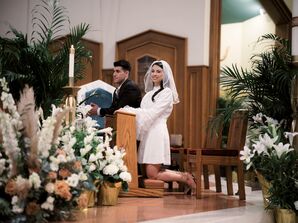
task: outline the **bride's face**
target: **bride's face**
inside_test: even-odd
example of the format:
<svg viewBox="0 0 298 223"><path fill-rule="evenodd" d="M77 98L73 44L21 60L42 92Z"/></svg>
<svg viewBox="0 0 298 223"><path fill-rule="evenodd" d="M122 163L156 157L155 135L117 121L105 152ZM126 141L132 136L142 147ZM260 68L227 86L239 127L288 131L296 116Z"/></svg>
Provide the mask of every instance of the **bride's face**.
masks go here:
<svg viewBox="0 0 298 223"><path fill-rule="evenodd" d="M154 86L159 86L161 81L163 80L164 74L163 69L157 65L153 65L152 67L151 74L151 79L154 84Z"/></svg>

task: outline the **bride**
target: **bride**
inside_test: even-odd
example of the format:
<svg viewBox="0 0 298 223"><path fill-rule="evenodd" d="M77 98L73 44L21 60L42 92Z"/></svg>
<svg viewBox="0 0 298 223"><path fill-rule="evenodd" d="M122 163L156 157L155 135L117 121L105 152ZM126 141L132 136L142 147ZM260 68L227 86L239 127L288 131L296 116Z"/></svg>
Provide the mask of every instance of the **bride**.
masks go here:
<svg viewBox="0 0 298 223"><path fill-rule="evenodd" d="M154 61L150 66L144 78L146 93L141 102L140 108L134 108L126 106L120 110L124 111L131 112L136 114L136 120L137 138L140 142L138 150L138 162L145 166L146 175L149 179L153 179L165 181L176 181L186 183L186 188L185 193L194 192L196 188L196 184L191 174L184 172L179 172L161 168L163 165L170 165L171 160L170 155L170 144L169 135L167 127L167 120L173 109L173 105L179 103L179 100L171 68L166 61L161 60L159 61Z"/></svg>

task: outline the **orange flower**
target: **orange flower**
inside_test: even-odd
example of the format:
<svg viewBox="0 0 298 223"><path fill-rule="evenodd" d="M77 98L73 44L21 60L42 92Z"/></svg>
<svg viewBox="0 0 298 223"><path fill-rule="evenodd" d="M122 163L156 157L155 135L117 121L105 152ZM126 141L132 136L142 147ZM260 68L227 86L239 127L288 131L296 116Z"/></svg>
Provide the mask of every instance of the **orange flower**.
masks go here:
<svg viewBox="0 0 298 223"><path fill-rule="evenodd" d="M70 188L68 184L64 181L56 181L55 186L55 194L56 194L68 201L72 198L72 194L70 192Z"/></svg>
<svg viewBox="0 0 298 223"><path fill-rule="evenodd" d="M16 188L17 190L16 185L16 184L15 180L11 179L7 182L7 183L5 187L5 193L10 194L8 195L12 195L11 196L16 194Z"/></svg>
<svg viewBox="0 0 298 223"><path fill-rule="evenodd" d="M78 199L78 206L80 209L84 209L88 207L88 194L83 192L82 192L79 198Z"/></svg>
<svg viewBox="0 0 298 223"><path fill-rule="evenodd" d="M49 172L48 174L48 178L52 180L55 180L57 177L57 173L52 171L53 172Z"/></svg>
<svg viewBox="0 0 298 223"><path fill-rule="evenodd" d="M68 169L64 168L60 170L59 171L59 176L61 176L63 178L69 177L71 174L71 173Z"/></svg>
<svg viewBox="0 0 298 223"><path fill-rule="evenodd" d="M29 202L27 206L26 207L26 214L29 215L35 215L39 212L40 208L40 206L35 202Z"/></svg>

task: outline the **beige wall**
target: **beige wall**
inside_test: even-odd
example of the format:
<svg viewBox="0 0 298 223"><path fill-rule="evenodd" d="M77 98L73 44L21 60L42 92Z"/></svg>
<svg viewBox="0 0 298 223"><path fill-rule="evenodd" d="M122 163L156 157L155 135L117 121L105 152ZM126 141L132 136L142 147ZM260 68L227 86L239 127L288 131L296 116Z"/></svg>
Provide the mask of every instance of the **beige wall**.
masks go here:
<svg viewBox="0 0 298 223"><path fill-rule="evenodd" d="M91 25L91 31L87 34L86 38L94 41L103 43L103 68L111 68L115 57L115 43L119 41L150 29L178 36L187 38L188 42L188 56L187 65L208 65L209 42L209 10L210 0L149 0L71 0L60 0L60 3L68 10L71 23L71 27L79 23L84 22ZM3 35L8 29L7 22L24 32L31 33L31 13L32 8L38 0L0 0L1 5L0 12L0 34ZM68 33L68 29L63 32Z"/></svg>
<svg viewBox="0 0 298 223"><path fill-rule="evenodd" d="M261 36L268 33L275 33L275 25L268 15L266 14L262 16L257 16L246 21L241 23L238 23L222 25L221 31L221 59L225 59L221 61L221 66L231 66L232 64L236 64L244 68L250 68L250 57L254 54L259 52L263 49L260 45L256 45L257 39Z"/></svg>

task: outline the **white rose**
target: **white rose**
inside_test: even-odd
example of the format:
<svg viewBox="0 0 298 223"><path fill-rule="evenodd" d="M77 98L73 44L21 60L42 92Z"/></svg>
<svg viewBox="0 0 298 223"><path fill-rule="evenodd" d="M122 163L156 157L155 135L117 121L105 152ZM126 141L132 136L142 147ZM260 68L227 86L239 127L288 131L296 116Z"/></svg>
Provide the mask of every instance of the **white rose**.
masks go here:
<svg viewBox="0 0 298 223"><path fill-rule="evenodd" d="M45 186L45 190L49 193L50 193L50 194L54 192L55 187L53 183L49 183Z"/></svg>
<svg viewBox="0 0 298 223"><path fill-rule="evenodd" d="M119 176L122 180L127 182L131 182L132 178L130 173L126 172L121 172Z"/></svg>
<svg viewBox="0 0 298 223"><path fill-rule="evenodd" d="M104 166L103 173L106 175L111 175L111 176L115 174L119 171L119 169L116 165L112 164L107 165L105 168Z"/></svg>

